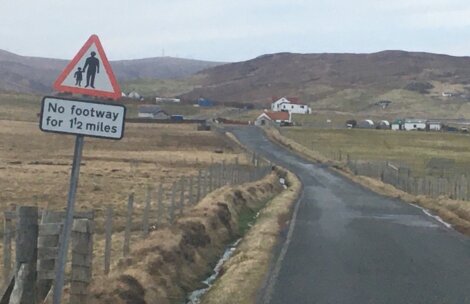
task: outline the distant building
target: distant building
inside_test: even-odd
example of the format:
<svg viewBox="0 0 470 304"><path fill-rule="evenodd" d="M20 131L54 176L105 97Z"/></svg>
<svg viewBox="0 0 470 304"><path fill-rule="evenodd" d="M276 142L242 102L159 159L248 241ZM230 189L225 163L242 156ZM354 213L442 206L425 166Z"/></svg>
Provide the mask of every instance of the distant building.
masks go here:
<svg viewBox="0 0 470 304"><path fill-rule="evenodd" d="M170 118L170 115L164 111L158 106L154 105L143 105L138 107L138 117L141 118L145 118L158 119L165 120Z"/></svg>
<svg viewBox="0 0 470 304"><path fill-rule="evenodd" d="M265 112L258 116L258 117L255 121L255 125L260 126L267 125L273 123L280 125L290 124L291 122L291 114L288 112Z"/></svg>
<svg viewBox="0 0 470 304"><path fill-rule="evenodd" d="M397 131L398 130L402 130L403 128L403 122L404 124L403 120L399 119L397 119L391 123L391 130Z"/></svg>
<svg viewBox="0 0 470 304"><path fill-rule="evenodd" d="M212 100L204 98L199 98L198 101L198 105L201 107L211 107L215 105L215 104Z"/></svg>
<svg viewBox="0 0 470 304"><path fill-rule="evenodd" d="M405 119L403 126L403 129L407 131L416 130L426 130L426 120L418 119Z"/></svg>
<svg viewBox="0 0 470 304"><path fill-rule="evenodd" d="M367 120L360 121L357 125L356 127L358 128L367 129L373 129L375 126L374 122L371 120L367 119Z"/></svg>
<svg viewBox="0 0 470 304"><path fill-rule="evenodd" d="M430 131L441 131L442 127L442 123L439 121L432 121L428 120L426 124L427 124L427 128L426 129Z"/></svg>
<svg viewBox="0 0 470 304"><path fill-rule="evenodd" d="M141 95L136 91L135 90L131 91L128 95L129 98L140 100L141 99Z"/></svg>
<svg viewBox="0 0 470 304"><path fill-rule="evenodd" d="M390 122L386 120L382 120L382 122L381 120L377 126L378 129L384 129L386 130L391 128L391 126Z"/></svg>
<svg viewBox="0 0 470 304"><path fill-rule="evenodd" d="M445 97L452 97L453 95L453 93L449 92L442 92L442 96Z"/></svg>
<svg viewBox="0 0 470 304"><path fill-rule="evenodd" d="M180 103L181 101L181 99L175 98L160 97L156 97L155 99L156 103Z"/></svg>
<svg viewBox="0 0 470 304"><path fill-rule="evenodd" d="M288 112L296 114L310 114L311 112L311 108L304 104L299 102L296 98L289 98L283 97L281 98L273 101L271 105L271 110L275 112L285 111Z"/></svg>
<svg viewBox="0 0 470 304"><path fill-rule="evenodd" d="M378 102L377 101L376 105L382 107L382 109L386 109L392 102L388 100L382 100Z"/></svg>

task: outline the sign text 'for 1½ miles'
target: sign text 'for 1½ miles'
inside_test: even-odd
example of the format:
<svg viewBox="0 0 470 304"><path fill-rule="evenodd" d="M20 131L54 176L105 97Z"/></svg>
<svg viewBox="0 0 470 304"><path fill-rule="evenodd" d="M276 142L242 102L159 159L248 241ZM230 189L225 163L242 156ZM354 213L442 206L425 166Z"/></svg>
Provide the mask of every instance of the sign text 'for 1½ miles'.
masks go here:
<svg viewBox="0 0 470 304"><path fill-rule="evenodd" d="M49 132L83 135L96 137L114 139L121 139L124 134L124 125L126 109L123 105L68 99L45 96L42 101L40 128L42 131Z"/></svg>

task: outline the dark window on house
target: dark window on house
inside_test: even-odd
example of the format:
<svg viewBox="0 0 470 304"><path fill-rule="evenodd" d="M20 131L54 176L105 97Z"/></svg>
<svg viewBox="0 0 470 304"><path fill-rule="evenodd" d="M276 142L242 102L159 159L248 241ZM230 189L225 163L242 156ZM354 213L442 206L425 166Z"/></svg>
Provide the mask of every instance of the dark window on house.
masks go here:
<svg viewBox="0 0 470 304"><path fill-rule="evenodd" d="M302 104L301 108L304 109L304 106Z"/></svg>
<svg viewBox="0 0 470 304"><path fill-rule="evenodd" d="M414 123L413 128L417 128L417 125L415 124Z"/></svg>

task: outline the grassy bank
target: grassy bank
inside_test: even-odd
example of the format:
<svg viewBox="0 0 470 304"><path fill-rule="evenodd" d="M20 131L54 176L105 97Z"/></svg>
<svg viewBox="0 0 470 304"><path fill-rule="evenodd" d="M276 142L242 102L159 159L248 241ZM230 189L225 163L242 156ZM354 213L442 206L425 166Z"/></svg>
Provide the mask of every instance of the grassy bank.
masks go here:
<svg viewBox="0 0 470 304"><path fill-rule="evenodd" d="M274 195L282 191L279 181L279 172L273 172L263 180L234 187L224 187L211 193L177 220L175 226L154 230L148 238L136 244L132 258L120 260L118 268L113 271L109 277L96 277L93 284L91 303L111 303L115 304L134 303L181 303L187 293L198 288L201 280L205 278L227 245L235 239L240 236L240 215L245 213L249 210L258 210Z"/></svg>
<svg viewBox="0 0 470 304"><path fill-rule="evenodd" d="M267 205L261 212L254 226L249 230L237 249L234 255L224 266L224 271L222 276L217 280L215 284L204 297L202 303L207 304L216 304L220 303L231 304L244 304L255 303L265 282L268 271L274 261L273 248L279 240L281 234L285 235L288 229L289 221L292 215L293 206L300 191L301 185L299 180L292 174L288 172L287 179L289 188L273 199Z"/></svg>

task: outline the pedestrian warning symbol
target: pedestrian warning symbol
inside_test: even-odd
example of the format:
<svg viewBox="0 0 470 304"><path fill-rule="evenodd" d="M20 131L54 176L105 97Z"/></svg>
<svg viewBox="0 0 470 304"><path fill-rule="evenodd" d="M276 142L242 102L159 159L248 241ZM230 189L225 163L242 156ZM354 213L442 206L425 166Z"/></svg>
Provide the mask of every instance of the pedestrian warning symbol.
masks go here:
<svg viewBox="0 0 470 304"><path fill-rule="evenodd" d="M121 98L121 91L99 39L97 35L92 35L60 75L53 85L54 89L60 92L67 92L77 94L83 94L93 96L116 99Z"/></svg>

